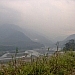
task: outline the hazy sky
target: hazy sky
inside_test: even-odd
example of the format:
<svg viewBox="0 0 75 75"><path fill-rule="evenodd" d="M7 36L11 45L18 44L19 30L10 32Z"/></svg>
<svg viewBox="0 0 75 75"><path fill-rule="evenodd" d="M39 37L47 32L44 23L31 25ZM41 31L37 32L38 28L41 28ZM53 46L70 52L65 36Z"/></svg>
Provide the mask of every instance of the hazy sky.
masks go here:
<svg viewBox="0 0 75 75"><path fill-rule="evenodd" d="M37 31L39 31L44 34L48 37L52 38L53 39L57 38L58 39L61 38L61 39L68 35L73 34L75 33L75 0L0 0L0 24L12 23L10 24L16 24L24 28L27 28L25 27L33 29ZM58 38L56 37L60 37Z"/></svg>

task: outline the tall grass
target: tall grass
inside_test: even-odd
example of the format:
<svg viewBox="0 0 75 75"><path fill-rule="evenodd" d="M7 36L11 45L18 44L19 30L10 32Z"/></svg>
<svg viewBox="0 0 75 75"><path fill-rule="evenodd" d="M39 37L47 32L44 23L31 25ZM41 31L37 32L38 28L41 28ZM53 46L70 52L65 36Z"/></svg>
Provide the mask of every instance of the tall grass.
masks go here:
<svg viewBox="0 0 75 75"><path fill-rule="evenodd" d="M67 52L62 54L58 52L59 53L56 53L53 55L49 57L50 56L46 57L46 56L36 58L34 61L32 58L31 62L25 62L23 58L23 60L21 59L15 61L17 62L13 64L14 60L5 65L1 65L0 74L1 75L73 75L74 72L75 74L75 53L71 51L72 52Z"/></svg>

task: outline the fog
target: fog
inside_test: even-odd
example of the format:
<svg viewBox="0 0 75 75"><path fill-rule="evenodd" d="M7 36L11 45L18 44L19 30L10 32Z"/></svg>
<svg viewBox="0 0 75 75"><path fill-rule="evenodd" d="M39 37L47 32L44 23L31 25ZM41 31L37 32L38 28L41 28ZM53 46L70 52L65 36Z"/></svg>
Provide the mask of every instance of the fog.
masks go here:
<svg viewBox="0 0 75 75"><path fill-rule="evenodd" d="M73 34L75 33L75 0L0 0L0 25L5 24L14 24L18 25L23 28L27 28L30 29L35 30L40 33L41 33L46 36L46 37L51 39L52 40L56 40L54 41L59 40L57 41L65 39L68 35Z"/></svg>

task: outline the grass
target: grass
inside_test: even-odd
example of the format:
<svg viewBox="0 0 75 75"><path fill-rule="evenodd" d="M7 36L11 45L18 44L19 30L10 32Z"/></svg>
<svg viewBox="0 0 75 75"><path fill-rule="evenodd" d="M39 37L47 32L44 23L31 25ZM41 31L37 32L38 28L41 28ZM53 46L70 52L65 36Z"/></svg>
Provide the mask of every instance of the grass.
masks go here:
<svg viewBox="0 0 75 75"><path fill-rule="evenodd" d="M15 61L17 62L15 64L14 58L12 61L5 65L1 64L0 75L75 75L75 53L71 51L72 52L67 52L62 54L58 52L57 54L57 52L53 55L49 57L50 56L45 56L36 58L35 60L33 59L32 58L31 62L26 62L21 59Z"/></svg>

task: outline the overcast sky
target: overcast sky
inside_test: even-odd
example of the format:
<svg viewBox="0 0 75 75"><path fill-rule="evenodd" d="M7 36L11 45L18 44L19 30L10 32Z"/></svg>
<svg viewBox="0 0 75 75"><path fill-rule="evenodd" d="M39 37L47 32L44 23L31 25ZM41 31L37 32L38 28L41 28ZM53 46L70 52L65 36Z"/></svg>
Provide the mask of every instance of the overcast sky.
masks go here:
<svg viewBox="0 0 75 75"><path fill-rule="evenodd" d="M46 36L51 38L54 39L58 37L62 39L62 38L64 39L67 35L74 34L75 32L75 0L0 0L0 25L8 23L12 24L16 24L24 28L30 28L40 32L46 35Z"/></svg>

